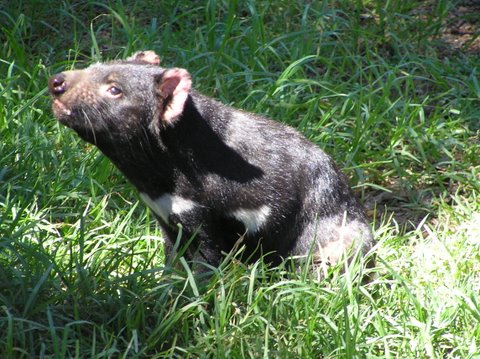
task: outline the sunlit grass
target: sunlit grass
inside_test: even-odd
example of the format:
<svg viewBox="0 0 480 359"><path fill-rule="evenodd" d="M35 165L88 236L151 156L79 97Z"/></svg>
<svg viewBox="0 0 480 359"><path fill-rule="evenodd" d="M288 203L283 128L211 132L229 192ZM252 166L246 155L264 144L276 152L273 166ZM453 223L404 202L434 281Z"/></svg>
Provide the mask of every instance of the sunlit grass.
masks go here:
<svg viewBox="0 0 480 359"><path fill-rule="evenodd" d="M371 357L475 357L479 355L480 225L479 101L478 56L444 55L437 45L443 22L454 2L438 1L424 12L417 12L418 1L322 1L306 4L280 0L256 2L214 1L200 3L169 1L103 5L97 2L18 2L0 9L0 144L0 356L5 358L128 357L306 358ZM306 270L290 271L288 262L272 270L260 262L247 267L231 256L208 278L195 276L181 257L174 267L165 268L161 232L131 186L105 158L52 119L45 81L52 73L104 59L121 58L138 49L153 49L162 56L162 65L188 68L197 89L222 101L293 125L334 157L368 207L377 242L375 267L367 269L354 262L342 271L334 268L327 279L317 282ZM368 283L358 279L365 270L372 276Z"/></svg>

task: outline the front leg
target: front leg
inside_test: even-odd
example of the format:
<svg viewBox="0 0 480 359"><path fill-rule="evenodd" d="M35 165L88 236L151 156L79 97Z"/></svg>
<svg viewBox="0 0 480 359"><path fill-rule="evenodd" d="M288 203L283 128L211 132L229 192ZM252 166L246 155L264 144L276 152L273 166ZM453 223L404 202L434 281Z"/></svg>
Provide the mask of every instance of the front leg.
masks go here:
<svg viewBox="0 0 480 359"><path fill-rule="evenodd" d="M170 264L176 260L178 256L183 256L190 262L194 264L194 268L196 272L203 272L207 267L200 263L205 263L214 267L218 267L223 257L222 252L224 249L221 243L218 241L221 237L213 231L214 226L211 221L210 217L206 211L193 210L186 213L182 213L181 217L177 215L170 215L168 219L170 224L166 224L162 218L158 218L165 238L164 250L166 263Z"/></svg>
<svg viewBox="0 0 480 359"><path fill-rule="evenodd" d="M222 243L217 241L222 237L213 232L214 228L211 212L209 209L179 195L173 194L165 193L157 197L154 197L144 192L140 192L140 196L143 200L153 212L161 225L163 233L166 238L165 245L165 252L166 262L170 263L176 258L178 254L183 255L190 261L201 262L205 262L213 266L218 266L221 260Z"/></svg>

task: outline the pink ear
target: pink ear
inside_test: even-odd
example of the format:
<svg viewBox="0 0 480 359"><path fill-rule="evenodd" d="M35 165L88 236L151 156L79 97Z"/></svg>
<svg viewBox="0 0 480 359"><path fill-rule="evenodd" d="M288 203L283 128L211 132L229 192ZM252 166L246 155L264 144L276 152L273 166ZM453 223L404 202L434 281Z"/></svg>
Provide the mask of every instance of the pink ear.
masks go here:
<svg viewBox="0 0 480 359"><path fill-rule="evenodd" d="M163 112L161 116L164 121L168 123L172 122L182 114L184 107L186 101L192 84L190 75L187 70L179 68L174 68L165 71L162 77L159 89L160 91L160 95L166 103L164 103Z"/></svg>
<svg viewBox="0 0 480 359"><path fill-rule="evenodd" d="M148 51L139 51L135 53L131 56L126 59L128 61L142 62L145 63L158 66L160 63L160 58L155 52L151 50L146 50Z"/></svg>

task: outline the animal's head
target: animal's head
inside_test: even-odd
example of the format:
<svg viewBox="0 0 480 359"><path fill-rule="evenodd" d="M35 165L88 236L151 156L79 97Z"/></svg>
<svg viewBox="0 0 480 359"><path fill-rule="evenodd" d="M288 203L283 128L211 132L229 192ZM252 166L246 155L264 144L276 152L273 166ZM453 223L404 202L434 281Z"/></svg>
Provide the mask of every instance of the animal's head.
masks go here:
<svg viewBox="0 0 480 359"><path fill-rule="evenodd" d="M184 69L176 68L166 69L158 66L160 62L159 57L152 51L138 52L126 60L95 64L83 70L66 71L52 76L49 80L49 91L53 98L52 108L55 116L60 122L73 129L86 140L95 144L100 144L111 139L117 141L128 140L146 131L157 130L174 123L181 115L191 87L191 79L189 73Z"/></svg>

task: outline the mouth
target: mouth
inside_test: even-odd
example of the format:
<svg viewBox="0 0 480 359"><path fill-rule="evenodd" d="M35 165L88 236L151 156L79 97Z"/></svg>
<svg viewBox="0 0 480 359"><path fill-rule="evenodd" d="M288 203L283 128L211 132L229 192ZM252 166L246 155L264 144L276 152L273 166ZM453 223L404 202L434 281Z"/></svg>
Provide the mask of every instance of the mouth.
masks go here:
<svg viewBox="0 0 480 359"><path fill-rule="evenodd" d="M58 100L57 98L53 100L52 105L53 112L56 118L60 120L64 119L67 117L71 116L72 112L70 109L68 109L66 105L62 103L59 99Z"/></svg>

